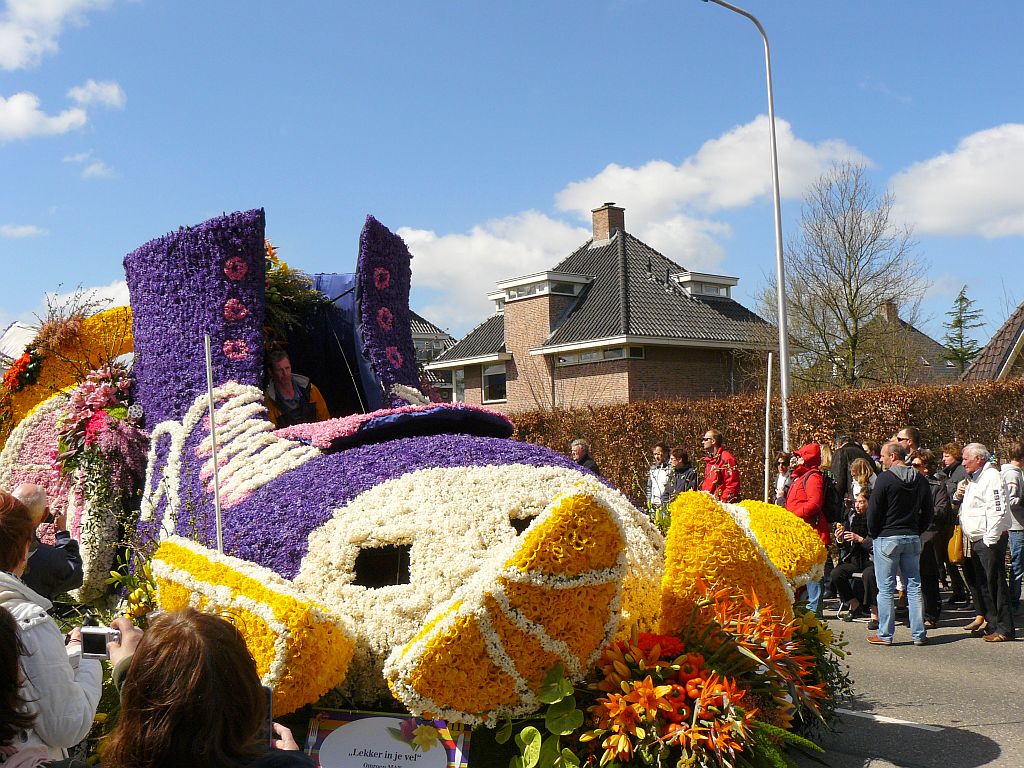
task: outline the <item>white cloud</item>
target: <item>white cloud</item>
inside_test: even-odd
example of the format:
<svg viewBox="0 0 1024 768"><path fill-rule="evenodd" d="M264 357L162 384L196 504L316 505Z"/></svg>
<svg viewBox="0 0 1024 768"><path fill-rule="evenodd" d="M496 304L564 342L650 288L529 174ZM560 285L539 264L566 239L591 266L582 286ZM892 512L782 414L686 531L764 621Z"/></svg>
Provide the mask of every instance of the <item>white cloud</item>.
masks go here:
<svg viewBox="0 0 1024 768"><path fill-rule="evenodd" d="M46 230L35 225L23 225L5 224L0 226L0 236L9 239L15 239L39 236L48 234Z"/></svg>
<svg viewBox="0 0 1024 768"><path fill-rule="evenodd" d="M429 319L458 333L485 319L494 309L486 297L496 281L548 269L590 238L591 210L606 201L615 201L626 209L626 230L686 268L699 271L718 271L725 255L721 242L733 235L730 226L712 215L723 210L740 208L771 196L771 176L767 117L761 116L710 141L678 165L656 159L636 168L610 165L592 178L567 184L555 197L556 209L576 214L587 226L577 227L535 210L489 221L465 234L440 235L432 231L407 228L398 230L413 254L414 287L427 290L432 298L420 309ZM789 124L780 120L777 124L782 192L788 197L799 197L833 161L848 159L868 164L868 159L840 139L813 144L795 137Z"/></svg>
<svg viewBox="0 0 1024 768"><path fill-rule="evenodd" d="M45 55L55 53L58 49L58 39L67 23L83 23L85 12L109 7L113 0L7 0L6 7L0 14L0 69L16 70L37 65Z"/></svg>
<svg viewBox="0 0 1024 768"><path fill-rule="evenodd" d="M100 311L111 307L129 304L129 293L126 281L120 280L107 285L87 287L65 292L50 292L45 295L45 304L56 306L66 305L72 300L77 298L101 304Z"/></svg>
<svg viewBox="0 0 1024 768"><path fill-rule="evenodd" d="M1019 181L1024 175L1024 123L1010 123L977 132L962 139L955 150L916 164L894 176L890 183L895 197L895 214L913 224L918 233L944 235L979 235L989 238L1024 235L1024 188Z"/></svg>
<svg viewBox="0 0 1024 768"><path fill-rule="evenodd" d="M424 314L432 321L444 327L465 328L473 326L493 312L493 304L485 298L497 281L548 269L589 238L590 231L551 218L536 211L529 211L480 224L465 234L439 235L433 231L402 227L397 232L406 242L412 254L413 282L417 289L426 288L440 295L437 300L422 308Z"/></svg>
<svg viewBox="0 0 1024 768"><path fill-rule="evenodd" d="M614 201L627 208L631 231L642 231L650 222L661 222L687 208L708 212L740 208L772 195L768 118L762 114L749 123L734 128L717 138L708 141L693 155L677 165L663 160L655 160L637 168L609 165L594 177L569 184L555 197L558 210L575 212L583 219L588 219L592 208L604 201ZM845 160L867 163L866 157L842 140L832 139L813 144L797 138L788 122L779 118L776 123L781 194L788 198L801 196L808 186L833 162Z"/></svg>
<svg viewBox="0 0 1024 768"><path fill-rule="evenodd" d="M85 179L104 178L112 178L116 175L113 169L101 160L96 160L87 164L81 173L81 178Z"/></svg>
<svg viewBox="0 0 1024 768"><path fill-rule="evenodd" d="M17 139L23 139L39 135L59 135L84 126L87 120L87 112L79 107L68 108L56 116L47 115L40 109L38 96L22 91L6 99L0 95L0 143Z"/></svg>
<svg viewBox="0 0 1024 768"><path fill-rule="evenodd" d="M95 104L118 109L123 108L126 100L125 93L118 83L111 81L98 82L89 78L83 85L73 87L67 92L68 97L81 106L87 106Z"/></svg>
<svg viewBox="0 0 1024 768"><path fill-rule="evenodd" d="M67 163L83 165L84 167L79 175L84 179L114 178L116 175L115 171L103 161L94 157L93 150L90 150L63 157L63 162Z"/></svg>

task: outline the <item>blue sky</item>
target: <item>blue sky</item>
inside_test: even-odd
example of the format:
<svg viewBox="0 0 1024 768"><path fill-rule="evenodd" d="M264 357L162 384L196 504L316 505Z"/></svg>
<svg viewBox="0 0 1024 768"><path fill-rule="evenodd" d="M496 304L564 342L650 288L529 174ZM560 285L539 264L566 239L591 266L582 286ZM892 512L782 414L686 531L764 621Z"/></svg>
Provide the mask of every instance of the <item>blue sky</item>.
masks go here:
<svg viewBox="0 0 1024 768"><path fill-rule="evenodd" d="M119 282L124 254L166 232L232 210L265 207L269 236L292 265L311 272L352 270L362 220L368 212L405 237L413 254L413 307L458 337L491 311L484 295L496 281L550 267L589 237L589 209L611 200L626 207L626 228L687 268L739 276L737 298L751 306L774 265L763 55L757 31L745 18L700 0L579 0L511 3L186 0L5 0L0 8L0 327L39 311L46 293ZM940 337L943 316L963 283L985 313L982 343L1024 296L1024 109L1022 101L1024 2L926 0L837 2L746 0L744 7L761 18L772 44L782 179L784 235L794 235L804 190L831 161L851 158L867 163L877 189L893 188L899 217L916 227L916 258L932 283L924 303L925 329Z"/></svg>

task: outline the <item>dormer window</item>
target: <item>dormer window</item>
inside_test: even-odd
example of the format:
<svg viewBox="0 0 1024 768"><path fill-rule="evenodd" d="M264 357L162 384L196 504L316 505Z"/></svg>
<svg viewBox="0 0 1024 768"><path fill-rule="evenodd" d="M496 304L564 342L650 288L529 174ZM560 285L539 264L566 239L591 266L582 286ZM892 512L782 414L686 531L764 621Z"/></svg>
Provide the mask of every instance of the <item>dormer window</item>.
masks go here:
<svg viewBox="0 0 1024 768"><path fill-rule="evenodd" d="M576 296L581 293L585 285L591 282L592 278L573 274L549 272L545 272L497 283L497 291L487 295L491 300L506 302L545 295ZM497 311L503 311L504 304Z"/></svg>
<svg viewBox="0 0 1024 768"><path fill-rule="evenodd" d="M681 287L692 296L712 296L724 298L731 298L731 288L738 283L738 279L733 277L703 273L685 271L670 275L670 279Z"/></svg>

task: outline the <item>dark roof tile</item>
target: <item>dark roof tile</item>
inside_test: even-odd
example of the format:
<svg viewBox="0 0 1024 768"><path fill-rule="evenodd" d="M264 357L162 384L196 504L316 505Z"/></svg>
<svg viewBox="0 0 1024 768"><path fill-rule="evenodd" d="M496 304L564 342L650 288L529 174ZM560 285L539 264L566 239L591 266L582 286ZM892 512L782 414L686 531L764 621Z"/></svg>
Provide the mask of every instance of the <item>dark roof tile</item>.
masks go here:
<svg viewBox="0 0 1024 768"><path fill-rule="evenodd" d="M432 362L442 362L467 359L502 353L506 352L504 340L504 316L496 313L487 319Z"/></svg>
<svg viewBox="0 0 1024 768"><path fill-rule="evenodd" d="M1012 365L1011 354L1016 347L1024 329L1024 304L1021 304L996 333L960 378L964 381L989 381L997 379L1003 371Z"/></svg>
<svg viewBox="0 0 1024 768"><path fill-rule="evenodd" d="M609 241L596 245L591 240L557 265L552 271L592 276L593 281L564 314L564 318L544 345L555 346L623 335L647 336L715 343L773 345L776 337L774 327L732 299L717 297L694 297L666 277L684 269L630 234L617 231Z"/></svg>

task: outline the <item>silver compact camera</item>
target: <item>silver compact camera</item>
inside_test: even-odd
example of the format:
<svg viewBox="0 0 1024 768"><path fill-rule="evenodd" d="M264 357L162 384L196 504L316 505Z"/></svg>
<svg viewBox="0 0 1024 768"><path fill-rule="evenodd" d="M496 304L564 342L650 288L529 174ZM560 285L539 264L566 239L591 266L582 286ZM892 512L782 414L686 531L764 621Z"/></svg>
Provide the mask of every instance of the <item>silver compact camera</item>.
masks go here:
<svg viewBox="0 0 1024 768"><path fill-rule="evenodd" d="M108 642L120 642L121 637L120 631L109 627L91 626L82 626L81 630L82 658L89 659L106 659L110 657L107 646Z"/></svg>

